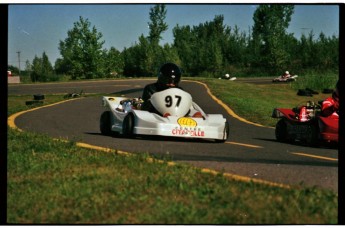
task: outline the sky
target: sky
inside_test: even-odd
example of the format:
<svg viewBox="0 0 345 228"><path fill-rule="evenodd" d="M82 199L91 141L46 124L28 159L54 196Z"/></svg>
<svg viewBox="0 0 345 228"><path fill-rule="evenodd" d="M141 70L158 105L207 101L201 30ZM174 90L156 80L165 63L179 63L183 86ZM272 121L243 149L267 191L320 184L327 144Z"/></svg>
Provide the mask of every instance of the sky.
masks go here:
<svg viewBox="0 0 345 228"><path fill-rule="evenodd" d="M31 64L34 57L41 57L44 51L54 67L57 58L61 58L58 47L60 41L64 41L67 37L67 32L72 29L81 16L89 21L103 36L104 43L103 48L109 49L113 47L120 51L135 44L141 35L148 36L149 32L148 24L150 8L155 6L151 4L94 4L90 5L84 4L16 4L8 6L8 64L18 67L18 52L20 52L20 69L25 70L25 63L28 59ZM167 13L165 21L168 25L168 30L162 34L161 44L174 42L172 30L177 24L181 26L187 25L194 26L213 20L216 15L224 15L224 26L237 27L247 34L254 24L253 17L257 5L245 4L166 4ZM312 29L316 37L322 32L327 36L339 35L339 6L328 4L314 4L312 5L295 5L294 13L287 32L293 33L298 40L303 32L307 36Z"/></svg>

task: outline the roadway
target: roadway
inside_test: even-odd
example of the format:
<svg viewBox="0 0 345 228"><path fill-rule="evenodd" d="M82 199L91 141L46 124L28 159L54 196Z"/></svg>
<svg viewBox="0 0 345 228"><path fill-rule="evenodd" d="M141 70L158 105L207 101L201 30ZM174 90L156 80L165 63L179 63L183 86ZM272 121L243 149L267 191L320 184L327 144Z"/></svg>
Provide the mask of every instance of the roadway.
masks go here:
<svg viewBox="0 0 345 228"><path fill-rule="evenodd" d="M241 121L229 114L227 110L214 101L207 92L205 87L201 84L189 81L181 81L181 87L192 95L194 101L208 114L219 113L223 114L230 123L230 138L223 144L209 141L166 138L139 137L132 139L120 137L101 135L99 129L99 118L104 109L101 105L101 96L90 96L51 106L22 114L15 119L15 125L24 130L48 134L53 137L71 140L133 153L149 153L159 157L167 156L174 161L191 164L197 167L206 168L222 172L289 185L317 186L338 192L338 150L333 148L319 148L296 144L280 143L276 141L273 128L258 126ZM63 94L83 91L87 93L100 93L133 97L141 96L143 87L153 80L109 80L103 81L14 85L8 85L8 94ZM234 83L260 83L255 81L242 80L237 81Z"/></svg>

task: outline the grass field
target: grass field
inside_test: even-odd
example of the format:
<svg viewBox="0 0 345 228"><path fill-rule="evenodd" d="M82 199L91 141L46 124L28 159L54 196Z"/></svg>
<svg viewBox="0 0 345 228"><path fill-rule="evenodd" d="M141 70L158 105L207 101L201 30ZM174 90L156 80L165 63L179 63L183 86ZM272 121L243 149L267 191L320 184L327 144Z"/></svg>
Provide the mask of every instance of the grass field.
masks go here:
<svg viewBox="0 0 345 228"><path fill-rule="evenodd" d="M145 154L129 156L122 156L115 151L107 153L78 147L75 142L63 142L52 139L45 135L8 129L7 218L8 223L21 224L178 224L336 224L338 220L338 195L331 191L314 188L300 187L293 189L279 188L251 182L247 183L228 179L223 176L204 173L200 170L186 165L170 166L168 157L164 162L147 162L149 156ZM296 90L287 85L268 85L258 86L214 80L204 80L215 94L232 108L238 114L251 121L273 127L275 122L269 118L274 107L290 107L304 102L310 98L296 96ZM30 108L25 106L26 96L8 96L8 115ZM55 95L46 95L46 104L57 102L63 97ZM325 94L321 94L313 99L322 99ZM257 115L264 116L258 119Z"/></svg>
<svg viewBox="0 0 345 228"><path fill-rule="evenodd" d="M331 96L331 94L324 94L318 89L319 94L315 95L312 97L298 96L294 84L248 84L242 83L235 81L216 80L208 79L199 79L208 85L214 95L220 99L225 103L240 116L252 122L261 124L267 126L275 126L277 119L271 118L273 109L277 107L286 108L291 108L304 105L309 101L317 102Z"/></svg>

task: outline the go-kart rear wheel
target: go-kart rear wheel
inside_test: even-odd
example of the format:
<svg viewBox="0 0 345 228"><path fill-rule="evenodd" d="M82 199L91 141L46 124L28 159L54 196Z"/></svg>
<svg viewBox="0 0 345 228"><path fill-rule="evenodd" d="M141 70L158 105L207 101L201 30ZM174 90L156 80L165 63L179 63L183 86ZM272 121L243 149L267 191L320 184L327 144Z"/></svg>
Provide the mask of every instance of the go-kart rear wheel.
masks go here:
<svg viewBox="0 0 345 228"><path fill-rule="evenodd" d="M103 135L110 135L112 134L111 127L111 115L110 111L107 111L103 112L100 118L100 130Z"/></svg>
<svg viewBox="0 0 345 228"><path fill-rule="evenodd" d="M124 136L127 137L131 137L133 136L134 124L134 118L133 114L130 113L124 118L122 131Z"/></svg>
<svg viewBox="0 0 345 228"><path fill-rule="evenodd" d="M281 142L285 142L288 141L287 125L284 119L280 119L277 123L276 125L275 132L276 139Z"/></svg>

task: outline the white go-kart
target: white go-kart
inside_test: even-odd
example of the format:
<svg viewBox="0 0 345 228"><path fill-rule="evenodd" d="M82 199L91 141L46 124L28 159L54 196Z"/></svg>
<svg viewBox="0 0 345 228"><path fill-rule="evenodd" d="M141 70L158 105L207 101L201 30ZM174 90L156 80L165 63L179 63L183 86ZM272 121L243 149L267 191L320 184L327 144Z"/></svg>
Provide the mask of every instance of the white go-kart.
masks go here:
<svg viewBox="0 0 345 228"><path fill-rule="evenodd" d="M298 75L291 75L289 76L285 76L287 77L282 76L278 76L278 77L273 79L272 82L292 82L297 81Z"/></svg>
<svg viewBox="0 0 345 228"><path fill-rule="evenodd" d="M132 137L136 135L151 135L189 138L212 139L218 142L224 142L228 139L229 133L229 124L222 114L207 114L193 101L190 94L178 88L171 88L163 91L154 93L150 99L151 103L158 113L154 113L139 109L142 102L139 98L117 97L103 96L102 103L108 110L103 112L100 118L100 130L102 134L107 135L114 133L122 134L127 137Z"/></svg>

